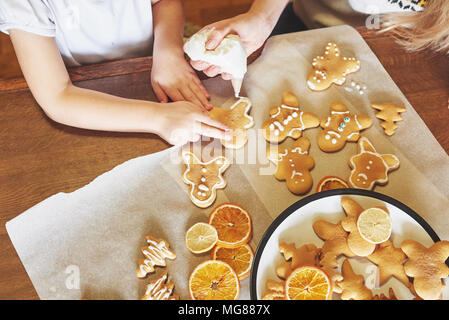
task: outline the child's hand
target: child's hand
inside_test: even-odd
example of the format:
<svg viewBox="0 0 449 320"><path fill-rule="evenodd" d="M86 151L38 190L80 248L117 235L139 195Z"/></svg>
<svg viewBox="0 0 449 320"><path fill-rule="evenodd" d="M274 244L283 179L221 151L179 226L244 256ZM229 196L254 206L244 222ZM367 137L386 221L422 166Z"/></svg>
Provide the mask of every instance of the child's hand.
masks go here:
<svg viewBox="0 0 449 320"><path fill-rule="evenodd" d="M211 118L205 109L192 103L185 101L180 101L162 105L160 111L161 120L158 126L159 129L157 133L169 143L175 145L182 145L190 141L198 141L202 135L214 138L228 140L232 138L230 129L221 123Z"/></svg>
<svg viewBox="0 0 449 320"><path fill-rule="evenodd" d="M195 72L190 66L182 54L177 54L164 51L165 52L154 56L155 62L152 69L151 76L151 82L155 93L160 102L168 102L168 97L173 101L188 101L203 107L209 111L212 107L209 101L210 95L200 81Z"/></svg>
<svg viewBox="0 0 449 320"><path fill-rule="evenodd" d="M214 31L210 34L207 42L206 43L206 49L211 50L215 49L221 42L225 36L231 33L238 34L240 38L248 56L261 47L270 34L273 27L260 17L247 13L232 18L223 20L209 25L201 30L214 28ZM215 66L203 61L191 61L191 65L197 70L202 71L209 77L213 77L221 73L221 69L217 66ZM226 80L230 80L232 76L224 72L221 77Z"/></svg>

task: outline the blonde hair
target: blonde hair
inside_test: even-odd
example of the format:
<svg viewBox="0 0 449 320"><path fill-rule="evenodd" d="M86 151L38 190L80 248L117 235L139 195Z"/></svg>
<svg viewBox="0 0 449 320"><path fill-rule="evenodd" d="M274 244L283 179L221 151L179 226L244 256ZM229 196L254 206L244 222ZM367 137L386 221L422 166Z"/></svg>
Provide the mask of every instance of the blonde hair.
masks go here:
<svg viewBox="0 0 449 320"><path fill-rule="evenodd" d="M383 31L392 31L397 38L398 42L410 51L418 51L426 49L430 49L434 51L449 53L449 0L430 0L425 7L423 11L414 13L388 14L384 15L382 21Z"/></svg>

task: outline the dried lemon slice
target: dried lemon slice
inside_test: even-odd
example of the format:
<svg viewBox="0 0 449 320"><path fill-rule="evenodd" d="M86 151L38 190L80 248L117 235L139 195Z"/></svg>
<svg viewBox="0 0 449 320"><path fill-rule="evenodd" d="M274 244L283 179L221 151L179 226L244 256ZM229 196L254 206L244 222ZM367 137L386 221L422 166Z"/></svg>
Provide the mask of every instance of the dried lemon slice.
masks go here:
<svg viewBox="0 0 449 320"><path fill-rule="evenodd" d="M388 213L384 210L380 208L369 208L362 212L359 216L357 222L357 227L363 239L371 243L376 244L382 243L386 241L390 238L392 227L392 223L391 218Z"/></svg>

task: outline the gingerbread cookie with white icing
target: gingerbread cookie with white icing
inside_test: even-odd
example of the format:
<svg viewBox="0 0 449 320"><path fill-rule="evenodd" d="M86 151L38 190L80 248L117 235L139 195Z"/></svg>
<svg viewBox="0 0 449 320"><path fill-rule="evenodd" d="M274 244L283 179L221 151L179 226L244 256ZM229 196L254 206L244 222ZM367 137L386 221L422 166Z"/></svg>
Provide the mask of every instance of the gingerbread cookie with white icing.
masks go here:
<svg viewBox="0 0 449 320"><path fill-rule="evenodd" d="M228 109L224 109L215 107L209 112L210 116L224 124L232 130L232 140L221 140L222 145L227 148L238 149L242 147L246 144L248 139L247 130L248 129L254 126L254 119L249 114L252 105L250 99L242 97Z"/></svg>
<svg viewBox="0 0 449 320"><path fill-rule="evenodd" d="M169 244L164 240L155 238L147 234L146 239L148 245L141 248L142 252L146 259L139 259L139 266L136 273L137 277L141 278L145 277L148 273L152 273L155 271L154 266L166 266L165 259L175 259L176 257L175 253L169 248Z"/></svg>
<svg viewBox="0 0 449 320"><path fill-rule="evenodd" d="M360 68L360 61L352 57L350 58L342 56L337 44L330 42L326 46L324 55L314 58L312 64L313 68L308 77L307 84L310 89L316 91L320 91L328 89L332 84L341 85L345 83L347 74L357 72Z"/></svg>
<svg viewBox="0 0 449 320"><path fill-rule="evenodd" d="M398 157L392 154L379 154L376 150L373 145L366 137L362 137L359 141L358 146L358 151L356 155L350 158L349 165L352 169L348 181L352 187L369 190L373 189L375 184L386 184L388 181L388 174L389 172L398 168L400 164Z"/></svg>
<svg viewBox="0 0 449 320"><path fill-rule="evenodd" d="M288 137L292 137L293 139L297 139L302 136L302 131L309 128L313 128L319 126L319 118L313 113L300 111L299 104L297 97L292 92L284 92L282 98L281 106L277 106L270 109L270 118L262 125L263 134L266 140L272 143L279 143L283 141Z"/></svg>
<svg viewBox="0 0 449 320"><path fill-rule="evenodd" d="M334 152L340 150L345 146L346 142L357 142L360 137L360 131L369 128L373 122L369 116L363 115L351 114L343 103L339 102L333 102L330 108L331 115L321 120L320 126L324 129L318 136L318 145L320 149L326 152Z"/></svg>
<svg viewBox="0 0 449 320"><path fill-rule="evenodd" d="M312 176L311 176L310 171L314 166L314 159L307 153L310 147L310 143L309 139L305 137L302 137L293 143L292 147L288 149L287 148L279 149L275 151L270 147L268 151L268 159L269 159L278 166L274 175L277 179L282 181L285 180L288 188L293 194L304 194L309 191L313 184Z"/></svg>
<svg viewBox="0 0 449 320"><path fill-rule="evenodd" d="M184 181L189 187L189 196L194 204L201 208L207 208L215 201L217 194L217 189L223 189L226 185L226 181L223 176L224 171L229 167L230 161L224 156L218 156L209 161L202 161L202 159L194 154L190 149L184 149L182 152L182 156L186 167L182 176Z"/></svg>
<svg viewBox="0 0 449 320"><path fill-rule="evenodd" d="M179 296L174 292L174 283L168 280L167 272L165 272L157 279L149 282L146 287L145 293L141 300L179 300Z"/></svg>

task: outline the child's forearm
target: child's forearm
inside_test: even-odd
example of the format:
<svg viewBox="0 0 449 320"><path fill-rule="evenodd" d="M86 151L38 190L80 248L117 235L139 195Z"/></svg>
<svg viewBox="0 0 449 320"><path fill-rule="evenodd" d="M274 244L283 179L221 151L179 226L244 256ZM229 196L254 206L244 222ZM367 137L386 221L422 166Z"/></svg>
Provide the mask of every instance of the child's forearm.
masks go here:
<svg viewBox="0 0 449 320"><path fill-rule="evenodd" d="M272 27L274 27L278 20L286 5L288 4L289 0L254 0L254 1L248 13L252 16L262 19L266 22Z"/></svg>
<svg viewBox="0 0 449 320"><path fill-rule="evenodd" d="M46 114L55 121L67 125L87 129L107 131L132 132L146 132L159 133L160 119L156 103L148 101L135 100L122 98L99 92L68 85L68 87L52 98L41 102L41 104Z"/></svg>
<svg viewBox="0 0 449 320"><path fill-rule="evenodd" d="M175 53L179 53L183 55L183 37L184 23L183 6L181 0L161 0L153 6L154 41L154 56L159 52L169 50Z"/></svg>

